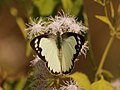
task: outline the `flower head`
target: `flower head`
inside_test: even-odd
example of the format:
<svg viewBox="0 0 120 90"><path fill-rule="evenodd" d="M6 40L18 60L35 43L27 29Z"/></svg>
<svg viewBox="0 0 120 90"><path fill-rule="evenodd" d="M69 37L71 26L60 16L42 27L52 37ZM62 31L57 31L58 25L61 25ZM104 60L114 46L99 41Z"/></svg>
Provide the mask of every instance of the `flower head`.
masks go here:
<svg viewBox="0 0 120 90"><path fill-rule="evenodd" d="M111 82L114 89L115 90L120 90L120 78L119 78L117 79L116 79Z"/></svg>
<svg viewBox="0 0 120 90"><path fill-rule="evenodd" d="M53 77L50 73L50 71L49 73L45 66L44 62L43 62L37 55L33 61L32 59L32 63L31 61L33 68L33 70L30 75L28 79L28 80L30 83L29 88L30 86L31 90L52 90L49 88L51 88L49 85L51 81L51 80ZM48 87L49 89L47 89Z"/></svg>
<svg viewBox="0 0 120 90"><path fill-rule="evenodd" d="M65 85L61 85L60 89L58 90L82 90L84 89L80 88L77 86L75 81L71 80L69 81L64 82Z"/></svg>
<svg viewBox="0 0 120 90"><path fill-rule="evenodd" d="M83 34L80 32L87 33L85 32L89 29L81 24L83 23L81 21L80 23L76 21L78 20L75 19L75 17L68 15L64 14L64 11L62 16L61 12L59 16L58 15L54 17L56 18L50 17L49 20L49 25L47 27L46 31L51 33L56 34L58 32L60 32L62 34L66 32L71 32Z"/></svg>
<svg viewBox="0 0 120 90"><path fill-rule="evenodd" d="M26 30L28 33L28 39L32 39L32 37L36 37L37 36L44 33L45 28L44 24L45 26L45 21L44 23L42 19L37 20L39 19L37 17L34 21L32 20L31 19L31 23L27 24L28 28Z"/></svg>
<svg viewBox="0 0 120 90"><path fill-rule="evenodd" d="M87 40L84 44L83 46L82 44L82 47L80 51L80 55L83 54L86 58L86 54L89 49L88 45L88 41Z"/></svg>
<svg viewBox="0 0 120 90"><path fill-rule="evenodd" d="M83 25L81 20L81 22L76 21L78 20L74 18L76 17L74 17L69 15L64 14L64 12L60 13L60 15L56 15L55 17L49 17L47 22L42 20L43 19L39 19L38 21L38 18L33 21L31 19L31 23L28 24L28 28L26 30L28 33L28 38L30 39L37 36L41 34L47 33L51 33L56 35L57 32L61 32L59 33L62 34L66 32L71 32L78 33L82 35L82 34L87 32L88 28Z"/></svg>
<svg viewBox="0 0 120 90"><path fill-rule="evenodd" d="M36 63L41 59L37 56L39 55L36 55L34 60L30 61L31 65L29 66L33 66L37 64Z"/></svg>

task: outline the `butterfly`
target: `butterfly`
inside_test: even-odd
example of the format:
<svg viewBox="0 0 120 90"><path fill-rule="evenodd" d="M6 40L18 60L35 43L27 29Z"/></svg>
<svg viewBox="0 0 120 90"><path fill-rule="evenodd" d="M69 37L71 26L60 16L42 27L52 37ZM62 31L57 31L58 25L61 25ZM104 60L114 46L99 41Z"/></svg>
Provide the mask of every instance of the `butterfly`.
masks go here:
<svg viewBox="0 0 120 90"><path fill-rule="evenodd" d="M75 59L76 59L81 49L83 44L84 44L85 40L83 36L79 34L71 32L66 32L61 35L59 31L58 33L55 34L57 35L51 34L43 34L36 37L32 40L30 44L32 48L41 59L46 62L46 65L50 72L53 74L57 75L62 74L66 74L70 73L74 66Z"/></svg>

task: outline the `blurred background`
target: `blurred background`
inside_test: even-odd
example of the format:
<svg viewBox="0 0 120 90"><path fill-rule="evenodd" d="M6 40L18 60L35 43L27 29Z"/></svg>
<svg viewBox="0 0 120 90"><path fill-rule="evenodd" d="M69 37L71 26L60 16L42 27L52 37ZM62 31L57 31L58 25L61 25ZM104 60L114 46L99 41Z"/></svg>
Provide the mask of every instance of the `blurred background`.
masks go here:
<svg viewBox="0 0 120 90"><path fill-rule="evenodd" d="M95 74L94 68L99 65L99 62L103 54L105 48L107 44L110 37L110 33L108 25L95 18L95 15L105 15L104 8L93 0L0 0L0 84L2 85L4 81L14 80L18 80L24 77L26 77L30 69L30 62L33 58L33 53L29 45L29 44L25 30L26 26L26 23L29 23L30 18L35 19L33 18L50 16L50 15L54 16L62 9L67 13L68 13L77 17L79 22L81 19L82 21L89 29L88 34L88 38L90 47L90 51L89 49L86 59L82 54L79 58L80 59L76 64L74 69L73 72L78 71L80 71L86 73L91 81L92 81ZM109 71L114 75L114 78L120 77L120 40L116 38L115 38L112 44L106 59L105 61L104 68ZM114 22L114 27L116 24L116 20L120 21L119 18L118 7L120 3L119 0L110 0L113 2L114 12L116 18L112 19L111 17L109 4L109 0L105 0L107 1L107 5L108 13L110 20ZM92 61L93 63L90 62Z"/></svg>

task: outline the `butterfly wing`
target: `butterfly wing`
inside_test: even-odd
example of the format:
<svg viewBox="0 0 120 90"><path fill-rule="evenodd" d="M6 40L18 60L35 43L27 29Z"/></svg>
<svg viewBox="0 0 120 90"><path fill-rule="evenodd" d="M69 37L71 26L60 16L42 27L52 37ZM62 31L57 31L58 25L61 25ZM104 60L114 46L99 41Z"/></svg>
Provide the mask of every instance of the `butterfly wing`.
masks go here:
<svg viewBox="0 0 120 90"><path fill-rule="evenodd" d="M41 35L39 36L34 38L31 42L31 46L36 53L37 53L40 58L46 62L46 65L51 72L55 74L57 74L61 73L61 69L60 62L58 55L58 49L56 43L54 39L48 37L50 36L47 35Z"/></svg>
<svg viewBox="0 0 120 90"><path fill-rule="evenodd" d="M64 33L62 36L63 40L62 45L62 63L61 61L62 65L62 72L63 74L67 74L72 70L74 65L74 61L77 57L81 48L85 41L84 37L78 34L70 32L66 32L68 33Z"/></svg>
<svg viewBox="0 0 120 90"><path fill-rule="evenodd" d="M62 46L61 50L59 49L58 48L56 44L55 36L54 35L52 39L50 36L51 35L41 35L37 37L34 38L31 42L31 46L36 53L37 53L40 58L46 62L46 65L52 73L56 74L60 74L61 73L66 74L70 72L73 68L74 64L74 61L78 55L81 48L85 41L83 36L79 35L79 34L67 32L62 35L62 41L61 48Z"/></svg>

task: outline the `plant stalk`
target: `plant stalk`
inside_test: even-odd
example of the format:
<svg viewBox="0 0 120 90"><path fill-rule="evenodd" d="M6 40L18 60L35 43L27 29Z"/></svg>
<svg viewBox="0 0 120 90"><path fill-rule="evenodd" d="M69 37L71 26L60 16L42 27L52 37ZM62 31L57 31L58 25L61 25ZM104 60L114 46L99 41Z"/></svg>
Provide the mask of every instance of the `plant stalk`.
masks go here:
<svg viewBox="0 0 120 90"><path fill-rule="evenodd" d="M102 59L101 57L100 63L97 70L96 75L97 76L101 74L101 71L103 67L105 60L109 50L112 43L114 39L114 36L111 36L107 45L103 54Z"/></svg>

